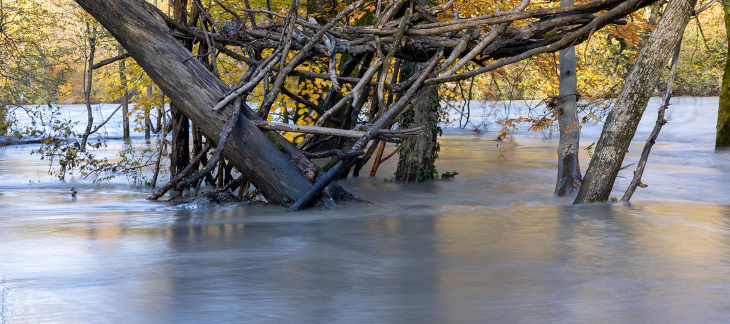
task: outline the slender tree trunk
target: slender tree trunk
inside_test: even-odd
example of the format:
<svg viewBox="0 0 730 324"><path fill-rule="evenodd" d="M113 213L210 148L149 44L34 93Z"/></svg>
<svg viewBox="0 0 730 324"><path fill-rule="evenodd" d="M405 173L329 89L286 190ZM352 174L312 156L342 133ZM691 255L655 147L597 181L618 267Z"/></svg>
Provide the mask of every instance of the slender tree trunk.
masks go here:
<svg viewBox="0 0 730 324"><path fill-rule="evenodd" d="M730 147L730 55L728 55L726 59L720 94L719 102L717 126L716 141L716 148L723 148ZM730 7L724 6L724 19L726 31L726 38L730 41Z"/></svg>
<svg viewBox="0 0 730 324"><path fill-rule="evenodd" d="M0 104L0 135L7 135L9 127L10 127L10 123L7 122L7 117L6 117L8 110L5 104L1 103Z"/></svg>
<svg viewBox="0 0 730 324"><path fill-rule="evenodd" d="M156 160L155 167L152 180L151 181L151 188L155 188L160 171L162 155L166 152L166 137L167 135L165 127L160 128L160 133L158 147L158 154ZM162 122L164 125L165 121L164 94L162 97L161 112L162 110L161 116Z"/></svg>
<svg viewBox="0 0 730 324"><path fill-rule="evenodd" d="M608 116L594 154L575 202L596 201L604 201L608 200L616 178L626 153L648 101L663 69L667 64L674 48L680 39L692 13L696 0L670 0L660 21L643 47L637 60L625 81L624 86Z"/></svg>
<svg viewBox="0 0 730 324"><path fill-rule="evenodd" d="M124 59L119 61L119 67L120 83L123 91L122 102L123 136L124 141L129 141L130 139L129 111L129 96L127 87L128 85L126 75L125 73L126 69L126 64ZM120 50L120 55L125 51Z"/></svg>
<svg viewBox="0 0 730 324"><path fill-rule="evenodd" d="M558 118L560 134L560 141L558 149L558 172L555 193L558 196L563 196L576 190L580 187L582 179L578 157L578 153L580 136L580 127L577 114L577 83L575 50L574 46L559 52L560 65L559 96L558 102L556 107L558 114ZM561 6L566 6L573 5L573 0L561 0Z"/></svg>
<svg viewBox="0 0 730 324"><path fill-rule="evenodd" d="M148 143L151 138L151 118L150 114L151 114L150 107L146 107L144 113L144 133L145 139ZM151 102L154 94L153 87L153 86L148 84L147 89L147 95Z"/></svg>
<svg viewBox="0 0 730 324"><path fill-rule="evenodd" d="M193 156L195 156L202 151L203 147L203 135L198 126L194 125L192 126L193 142ZM197 171L202 163L203 166L207 164L207 156L203 156L196 164L193 169Z"/></svg>
<svg viewBox="0 0 730 324"><path fill-rule="evenodd" d="M91 104L91 97L90 99L93 81L93 67L96 45L96 27L91 27L87 21L87 28L89 47L88 69L86 72L86 81L84 94L85 96L85 102L87 110L87 126L81 140L80 148L84 151L86 150L86 145L92 129L94 119Z"/></svg>
<svg viewBox="0 0 730 324"><path fill-rule="evenodd" d="M116 38L162 90L175 102L176 106L196 123L207 138L216 144L220 139L220 133L233 111L230 106L218 111L210 110L218 103L217 99L230 90L198 61L188 59L192 55L169 32L169 28L154 17L137 0L76 0L84 9L93 16ZM271 203L289 205L311 186L310 181L302 175L296 165L283 154L250 120L255 113L247 109L239 119L226 145L225 154L250 178L252 182Z"/></svg>

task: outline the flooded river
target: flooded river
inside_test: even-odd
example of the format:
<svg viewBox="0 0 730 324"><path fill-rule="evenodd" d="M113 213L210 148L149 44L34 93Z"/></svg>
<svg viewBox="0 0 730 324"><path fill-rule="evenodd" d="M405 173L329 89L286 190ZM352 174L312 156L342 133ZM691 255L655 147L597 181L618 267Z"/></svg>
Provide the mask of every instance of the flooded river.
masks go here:
<svg viewBox="0 0 730 324"><path fill-rule="evenodd" d="M281 207L263 205L206 207L145 201L149 191L130 187L124 178L97 185L79 178L60 182L47 174L48 164L29 154L35 145L11 146L0 149L0 323L577 323L669 323L730 322L730 152L713 151L717 98L677 98L651 157L643 181L650 187L638 189L631 203L572 205L572 198L554 198L557 138L546 133L517 133L515 146L499 147L494 140L498 127L492 123L483 134L449 128L442 139L438 171L459 171L456 179L419 184L390 183L395 163L389 161L375 177L350 178L339 183L373 204L290 213ZM635 162L656 118L657 99L652 101L625 163ZM601 125L584 125L582 147L597 141ZM620 197L629 182L630 167L617 182L613 196ZM590 159L584 150L580 156L584 172ZM122 143L111 141L110 150L120 149ZM76 199L71 196L71 187L78 191Z"/></svg>

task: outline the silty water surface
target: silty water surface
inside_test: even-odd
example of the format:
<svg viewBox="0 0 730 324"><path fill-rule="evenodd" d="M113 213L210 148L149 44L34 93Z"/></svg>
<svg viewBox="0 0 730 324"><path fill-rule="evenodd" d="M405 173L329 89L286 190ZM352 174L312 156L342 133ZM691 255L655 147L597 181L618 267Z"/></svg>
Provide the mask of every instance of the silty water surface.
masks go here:
<svg viewBox="0 0 730 324"><path fill-rule="evenodd" d="M652 154L643 180L650 187L638 190L630 204L595 204L572 206L572 199L552 197L555 178L557 137L544 133L517 133L515 147L496 147L494 124L483 135L449 128L443 138L439 170L460 172L454 180L415 184L388 182L394 163L388 162L375 178L361 177L340 182L350 190L373 203L330 210L309 210L292 214L275 205L226 206L172 205L144 200L149 191L131 188L124 178L97 185L88 180L72 179L60 183L47 174L48 164L28 154L34 145L0 148L0 323L536 323L576 322L649 323L730 322L730 168L730 153L713 151L716 98L678 98ZM635 162L655 119L656 100L652 101L625 163ZM584 125L582 147L597 140L601 125ZM613 196L620 197L631 176L631 167L621 173ZM120 149L122 144L112 140L109 151ZM70 196L71 186L79 192L76 200ZM589 157L582 151L583 172Z"/></svg>

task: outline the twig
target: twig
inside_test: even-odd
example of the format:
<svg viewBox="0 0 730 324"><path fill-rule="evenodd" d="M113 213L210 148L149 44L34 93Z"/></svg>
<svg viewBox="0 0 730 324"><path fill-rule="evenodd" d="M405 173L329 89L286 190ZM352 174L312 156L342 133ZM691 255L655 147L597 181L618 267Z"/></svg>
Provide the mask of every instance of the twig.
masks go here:
<svg viewBox="0 0 730 324"><path fill-rule="evenodd" d="M222 154L225 149L228 139L234 128L240 116L242 103L239 98L234 105L234 110L230 118L223 128L218 145L217 145L215 153L204 169L194 172L189 178L182 181L177 185L178 190L182 190L188 187L211 172L216 166L220 160Z"/></svg>
<svg viewBox="0 0 730 324"><path fill-rule="evenodd" d="M377 148L381 141L377 139L372 142L372 143L364 155L360 157L358 157L353 167L353 171L352 173L354 177L358 177L359 173L362 168L369 160L370 159Z"/></svg>
<svg viewBox="0 0 730 324"><path fill-rule="evenodd" d="M376 59L371 65L360 80L350 92L346 95L335 105L320 116L314 126L322 127L328 119L332 117L332 115L344 107L351 101L357 101L356 95L362 91L362 90L372 77L379 67L382 62L380 59ZM313 140L313 136L307 136L298 146L300 149L305 147Z"/></svg>
<svg viewBox="0 0 730 324"><path fill-rule="evenodd" d="M310 101L303 98L284 87L282 85L281 89L282 93L289 97L295 101L304 105L312 110L313 110L320 114L324 114L324 110L320 107ZM329 121L339 125L343 123L334 117L330 117Z"/></svg>
<svg viewBox="0 0 730 324"><path fill-rule="evenodd" d="M384 92L386 77L391 66L391 61L402 40L404 36L405 30L408 24L407 23L411 13L410 9L407 10L398 27L398 31L395 36L394 46L393 44L387 54L383 59L383 65L382 65L377 87L378 101L379 106L385 108L385 96ZM380 50L380 44L378 44L378 53L382 58L382 53Z"/></svg>
<svg viewBox="0 0 730 324"><path fill-rule="evenodd" d="M641 4L643 0L629 0L621 3L609 11L574 31L568 32L561 37L559 41L542 46L537 47L524 52L521 54L509 57L487 66L466 72L453 75L446 73L442 76L426 80L425 84L429 85L466 79L477 75L482 74L525 59L541 53L552 52L571 45L577 42L582 38L586 38L590 33L610 23L617 16L630 11L632 7Z"/></svg>
<svg viewBox="0 0 730 324"><path fill-rule="evenodd" d="M287 34L282 40L284 45L281 56L279 59L279 66L284 68L292 43L292 36L296 28L295 24L299 2L298 0L292 0L291 8L288 14L287 21L283 34ZM268 119L268 115L272 105L278 95L279 89L283 84L288 73L284 71L286 69L280 69L275 80L273 89L267 89L266 94L259 110L259 116L264 119Z"/></svg>
<svg viewBox="0 0 730 324"><path fill-rule="evenodd" d="M378 57L371 65L368 69L365 74L350 92L344 97L334 106L324 113L318 120L316 125L321 127L330 116L338 111L346 105L351 99L353 102L357 100L356 96L369 81L381 65L382 61Z"/></svg>
<svg viewBox="0 0 730 324"><path fill-rule="evenodd" d="M710 0L708 3L701 7L695 10L694 9L693 15L697 16L699 14L711 7L717 0Z"/></svg>
<svg viewBox="0 0 730 324"><path fill-rule="evenodd" d="M356 152L361 151L365 144L377 135L381 130L390 120L401 112L403 108L407 107L406 103L410 101L439 61L443 58L443 50L440 50L429 62L421 73L419 78L409 90L379 119L365 133L353 146L349 152ZM290 206L290 211L296 211L310 204L328 184L332 182L340 173L343 170L349 169L353 159L341 160L299 197L295 203Z"/></svg>
<svg viewBox="0 0 730 324"><path fill-rule="evenodd" d="M296 55L288 63L285 67L280 70L275 81L271 92L267 94L261 105L260 116L265 119L269 111L279 92L280 87L282 86L286 78L293 69L298 66L307 54L314 46L338 21L346 16L360 6L364 0L360 0L349 5L338 13L336 16L318 30L318 31ZM292 23L292 29L295 28ZM293 3L298 1L296 0Z"/></svg>
<svg viewBox="0 0 730 324"><path fill-rule="evenodd" d="M88 68L85 74L84 100L87 110L87 125L82 137L80 147L82 151L85 151L88 138L91 134L94 119L93 117L90 98L93 79L93 69L92 69L96 47L96 27L92 28L89 22L86 23L87 32L90 36L88 38L89 49Z"/></svg>
<svg viewBox="0 0 730 324"><path fill-rule="evenodd" d="M277 50L274 54L270 55L262 64L256 68L255 76L254 79L248 82L237 89L233 91L216 105L212 110L216 111L228 105L232 101L255 88L258 84L268 73L276 62L277 57L282 50ZM262 68L261 66L265 66Z"/></svg>
<svg viewBox="0 0 730 324"><path fill-rule="evenodd" d="M180 181L186 176L193 171L193 168L210 149L210 145L205 145L203 148L186 167L183 171L178 174L172 179L162 188L146 199L149 200L157 200L161 197L168 191L171 189Z"/></svg>
<svg viewBox="0 0 730 324"><path fill-rule="evenodd" d="M120 104L108 117L108 118L98 125L92 130L90 131L88 135L91 135L95 133L105 125L116 113L118 111L122 108L123 104ZM140 74L135 82L131 88L127 93L127 96L131 96L134 91L134 88L136 85L140 80L143 74Z"/></svg>
<svg viewBox="0 0 730 324"><path fill-rule="evenodd" d="M99 61L99 62L92 65L92 69L97 69L104 66L115 62L129 57L132 56L128 53L124 53L104 60Z"/></svg>
<svg viewBox="0 0 730 324"><path fill-rule="evenodd" d="M211 146L206 145L187 167L153 195L147 198L149 200L156 200L174 187L181 191L188 187L212 171L218 162L227 142L229 136L238 120L241 110L242 104L240 98L234 105L234 110L231 117L223 128L216 152L204 169L196 172L188 179L183 180L189 173L193 171L193 166L195 166L209 150Z"/></svg>
<svg viewBox="0 0 730 324"><path fill-rule="evenodd" d="M287 124L276 122L272 122L260 120L251 120L259 129L266 130L271 130L311 134L328 135L351 138L359 138L366 134L365 132L353 130L337 129L325 127L291 124ZM384 136L387 138L409 138L416 137L423 130L423 126L422 127L407 129L399 130L383 130L378 134Z"/></svg>
<svg viewBox="0 0 730 324"><path fill-rule="evenodd" d="M160 172L160 168L161 160L163 154L166 150L166 137L167 135L166 128L162 125L161 130L159 148L158 155L156 161L154 173L151 182L151 188L155 188L158 177ZM166 124L166 114L164 106L164 95L163 93L162 98L161 110L162 112L161 116L163 125Z"/></svg>
<svg viewBox="0 0 730 324"><path fill-rule="evenodd" d="M656 123L652 132L646 142L632 180L620 201L629 201L636 190L637 186L643 188L647 186L641 182L641 180L651 150L659 134L663 125L667 123L665 116L665 110L668 109L673 89L673 84L682 43L681 37L680 40L675 49L671 64L670 70L667 81L667 88L663 98L662 103L658 109L658 115Z"/></svg>
<svg viewBox="0 0 730 324"><path fill-rule="evenodd" d="M329 151L318 153L311 153L304 151L301 152L310 159L316 159L325 158L333 156L336 156L341 159L344 159L353 157L363 153L362 151L349 153L345 153L341 150L337 149L334 149Z"/></svg>
<svg viewBox="0 0 730 324"><path fill-rule="evenodd" d="M371 177L374 177L376 174L380 164L381 158L384 152L385 147L385 143L381 143L378 149L375 160L374 160L372 168L370 174Z"/></svg>
<svg viewBox="0 0 730 324"><path fill-rule="evenodd" d="M378 164L381 164L385 162L392 157L398 152L400 151L400 147L399 147L396 149L387 156L384 158L380 159Z"/></svg>

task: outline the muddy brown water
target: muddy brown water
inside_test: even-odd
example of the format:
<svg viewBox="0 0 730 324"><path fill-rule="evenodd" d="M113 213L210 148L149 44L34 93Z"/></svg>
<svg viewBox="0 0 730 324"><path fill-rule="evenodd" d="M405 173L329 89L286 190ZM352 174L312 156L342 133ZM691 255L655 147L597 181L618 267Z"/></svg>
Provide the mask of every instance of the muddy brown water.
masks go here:
<svg viewBox="0 0 730 324"><path fill-rule="evenodd" d="M448 129L443 137L439 171L458 171L456 179L419 184L404 184L386 181L394 171L392 162L387 163L377 177L350 178L340 183L372 204L289 213L284 208L264 205L238 206L171 205L144 200L149 191L130 187L124 178L98 185L78 178L60 182L46 174L49 165L28 154L34 145L0 147L0 323L575 323L685 323L730 322L730 153L713 151L716 98L679 98L652 154L643 180L650 187L638 190L631 203L572 205L572 198L554 198L557 137L544 133L518 133L515 147L498 147L494 141L496 125L477 135L468 130ZM626 161L634 163L655 118L656 99L648 111ZM597 139L601 125L585 125L583 147ZM626 169L617 182L614 196L620 197L632 170ZM110 152L121 147L121 142L110 142ZM70 187L77 189L79 198L71 198ZM582 151L583 172L589 156Z"/></svg>

